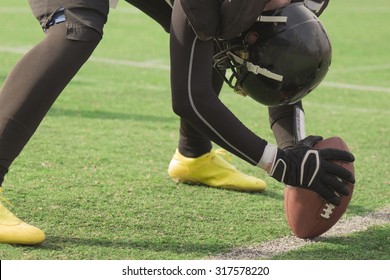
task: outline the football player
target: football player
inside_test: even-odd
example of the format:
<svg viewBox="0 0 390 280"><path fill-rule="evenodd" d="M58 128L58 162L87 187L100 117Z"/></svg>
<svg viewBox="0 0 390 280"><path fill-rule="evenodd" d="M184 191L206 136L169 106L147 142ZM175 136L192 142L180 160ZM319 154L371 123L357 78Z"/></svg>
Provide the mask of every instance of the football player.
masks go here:
<svg viewBox="0 0 390 280"><path fill-rule="evenodd" d="M172 102L174 112L213 142L253 165L261 168L278 181L294 186L311 188L329 202L335 205L340 203L339 195L348 195L348 190L344 181L353 182L354 178L351 173L331 162L333 160L354 161L353 155L345 151L328 149L322 150L313 149L314 144L323 138L319 136L304 137L303 114L301 99L315 88L322 80L326 74L331 60L331 46L326 32L314 13L320 14L328 1L296 1L292 4L289 0L257 1L244 0L238 1L199 1L181 0L174 1L170 33ZM227 69L231 69L234 76L226 78L223 72L222 76L237 93L247 95L269 107L271 126L274 132L278 146L269 143L249 130L218 98L212 78L216 68L220 73ZM218 45L222 51L215 56L215 41ZM315 12L308 10L308 4Z"/></svg>
<svg viewBox="0 0 390 280"><path fill-rule="evenodd" d="M173 3L167 0L126 0L158 21L171 36L171 74L173 109L181 118L179 146L169 166L168 173L176 181L200 183L211 186L253 191L264 191L265 183L261 180L244 174L225 161L211 148L211 140L253 165L259 166L280 182L296 186L311 187L331 203L338 204L338 197L333 191L346 195L345 187L337 178L353 182L353 175L328 163L334 159L353 161L353 155L339 151L318 152L311 147L320 137L303 138L303 114L300 97L287 99L270 108L271 125L278 143L278 147L257 136L242 124L217 97L223 84L225 68L219 64L214 67L215 42L221 40L221 45L226 45L226 41L246 35L242 45L245 50L249 44L256 45L257 31L251 31L249 35L245 33L256 21L264 10L271 10L291 4L286 0L238 0L234 1L206 0L177 0ZM33 12L45 33L45 38L27 53L15 66L4 83L0 93L0 184L9 167L29 140L60 93L87 60L101 40L109 9L109 2L115 5L116 0L56 0L50 1L28 0ZM41 230L22 221L0 204L0 242L32 245L44 242L45 234ZM251 62L233 52L224 52L237 64L247 67ZM238 81L235 90L254 96L248 82ZM304 1L324 4L328 1Z"/></svg>

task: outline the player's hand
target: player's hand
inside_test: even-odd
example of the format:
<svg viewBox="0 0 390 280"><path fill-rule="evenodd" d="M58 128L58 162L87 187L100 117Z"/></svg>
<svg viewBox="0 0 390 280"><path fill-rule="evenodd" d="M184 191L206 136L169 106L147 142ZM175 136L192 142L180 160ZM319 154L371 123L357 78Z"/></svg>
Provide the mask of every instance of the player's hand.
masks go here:
<svg viewBox="0 0 390 280"><path fill-rule="evenodd" d="M318 149L312 148L315 143L324 139L319 136L310 136L300 141L292 147L284 151L279 149L277 153L276 158L270 172L270 176L281 182L293 186L307 188L316 192L327 201L335 205L340 205L340 200L339 195L349 195L349 191L345 182L354 183L355 179L352 173L333 162L335 160L349 162L354 162L354 157L350 152L332 148Z"/></svg>

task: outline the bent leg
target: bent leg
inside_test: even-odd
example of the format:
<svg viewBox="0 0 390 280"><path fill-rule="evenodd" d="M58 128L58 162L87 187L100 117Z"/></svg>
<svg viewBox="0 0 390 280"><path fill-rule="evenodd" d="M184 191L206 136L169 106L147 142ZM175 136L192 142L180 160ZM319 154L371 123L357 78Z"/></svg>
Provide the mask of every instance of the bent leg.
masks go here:
<svg viewBox="0 0 390 280"><path fill-rule="evenodd" d="M33 11L46 33L45 38L25 55L15 66L6 79L0 91L0 186L9 167L27 143L58 96L72 78L86 61L98 44L102 36L103 26L106 21L108 12L108 1L90 2L93 0L54 0L50 1L28 0ZM22 221L7 209L0 201L0 243L34 245L42 243L45 239L45 235L43 231ZM5 200L0 194L1 200Z"/></svg>
<svg viewBox="0 0 390 280"><path fill-rule="evenodd" d="M178 149L182 155L192 158L195 158L210 152L212 145L210 140L200 132L193 127L189 122L182 118L180 118L179 140L178 145ZM165 31L169 33L170 31L172 8L165 0L126 0L127 2L136 7L153 19L163 27ZM217 72L213 77L213 84L215 92L219 94L223 84L223 80Z"/></svg>
<svg viewBox="0 0 390 280"><path fill-rule="evenodd" d="M197 130L193 125L183 118L180 118L179 144L178 147L179 152L186 157L195 158L205 154L209 152L212 148L212 144L208 137L207 137L202 133ZM223 85L223 80L217 72L213 70L213 75L212 79L214 92L218 97Z"/></svg>
<svg viewBox="0 0 390 280"><path fill-rule="evenodd" d="M97 45L99 41L93 41L85 42L70 40L66 38L66 31L65 22L51 27L43 40L26 54L15 66L7 78L0 92L0 164L1 168L0 181L0 186L6 172L11 164L18 155L34 133L44 117L58 96L73 77L87 60Z"/></svg>
<svg viewBox="0 0 390 280"><path fill-rule="evenodd" d="M266 142L256 136L243 125L222 103L218 98L213 79L212 59L214 52L214 46L213 41L198 41L181 8L180 1L175 1L174 9L172 17L171 36L171 71L172 103L173 109L189 127L198 131L211 147L210 140L252 164L256 165L261 156L263 146ZM219 187L244 191L261 191L265 189L265 182L254 177L244 174L225 161L215 151L193 158L183 156L177 150L168 169L169 174L175 181L199 183L215 187ZM220 78L220 87L223 82ZM188 130L181 134L188 133Z"/></svg>

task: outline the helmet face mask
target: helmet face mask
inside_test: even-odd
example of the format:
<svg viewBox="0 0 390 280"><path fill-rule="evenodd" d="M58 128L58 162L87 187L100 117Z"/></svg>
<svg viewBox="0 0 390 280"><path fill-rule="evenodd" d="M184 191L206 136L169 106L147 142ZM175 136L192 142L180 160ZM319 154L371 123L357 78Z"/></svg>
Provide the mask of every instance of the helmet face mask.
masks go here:
<svg viewBox="0 0 390 280"><path fill-rule="evenodd" d="M242 59L247 59L249 53L247 50L247 45L244 40L232 41L220 41L216 40L216 53L213 58L213 66L229 86L234 89L235 92L241 95L246 96L242 89L238 80L243 76L242 74L245 69L245 65L241 63L236 62L233 58L234 55L238 55ZM226 70L231 71L227 76Z"/></svg>
<svg viewBox="0 0 390 280"><path fill-rule="evenodd" d="M266 12L259 17L261 21L257 22L239 38L229 41L217 42L218 53L214 57L214 68L223 75L226 83L241 95L248 95L255 100L267 106L278 106L295 103L300 100L318 86L326 75L331 62L331 45L326 31L316 16L301 3L294 3L282 8ZM250 46L247 42L250 34L258 34L258 38ZM226 77L225 73L227 69L231 70L230 76Z"/></svg>

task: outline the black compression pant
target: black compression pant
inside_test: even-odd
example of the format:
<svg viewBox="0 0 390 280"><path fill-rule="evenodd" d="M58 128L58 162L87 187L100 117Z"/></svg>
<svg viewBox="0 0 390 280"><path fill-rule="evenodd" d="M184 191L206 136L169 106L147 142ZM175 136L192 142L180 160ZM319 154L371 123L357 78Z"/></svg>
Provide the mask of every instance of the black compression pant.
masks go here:
<svg viewBox="0 0 390 280"><path fill-rule="evenodd" d="M201 132L196 129L186 119L180 118L180 124L178 150L184 155L188 157L198 157L210 151L212 147L211 141ZM138 8L161 25L166 32L170 32L172 8L163 0L125 0L128 2ZM212 77L212 84L215 94L219 95L220 92L223 85L223 80L217 72L213 70Z"/></svg>
<svg viewBox="0 0 390 280"><path fill-rule="evenodd" d="M208 41L201 41L197 39L183 12L180 5L180 1L175 1L172 17L171 36L170 47L171 45L171 78L173 109L179 116L195 127L214 142L255 166L259 161L261 157L265 146L267 142L256 135L247 128L241 122L219 99L213 88L212 76L213 70L212 63L212 59L214 52L214 44L212 40Z"/></svg>

